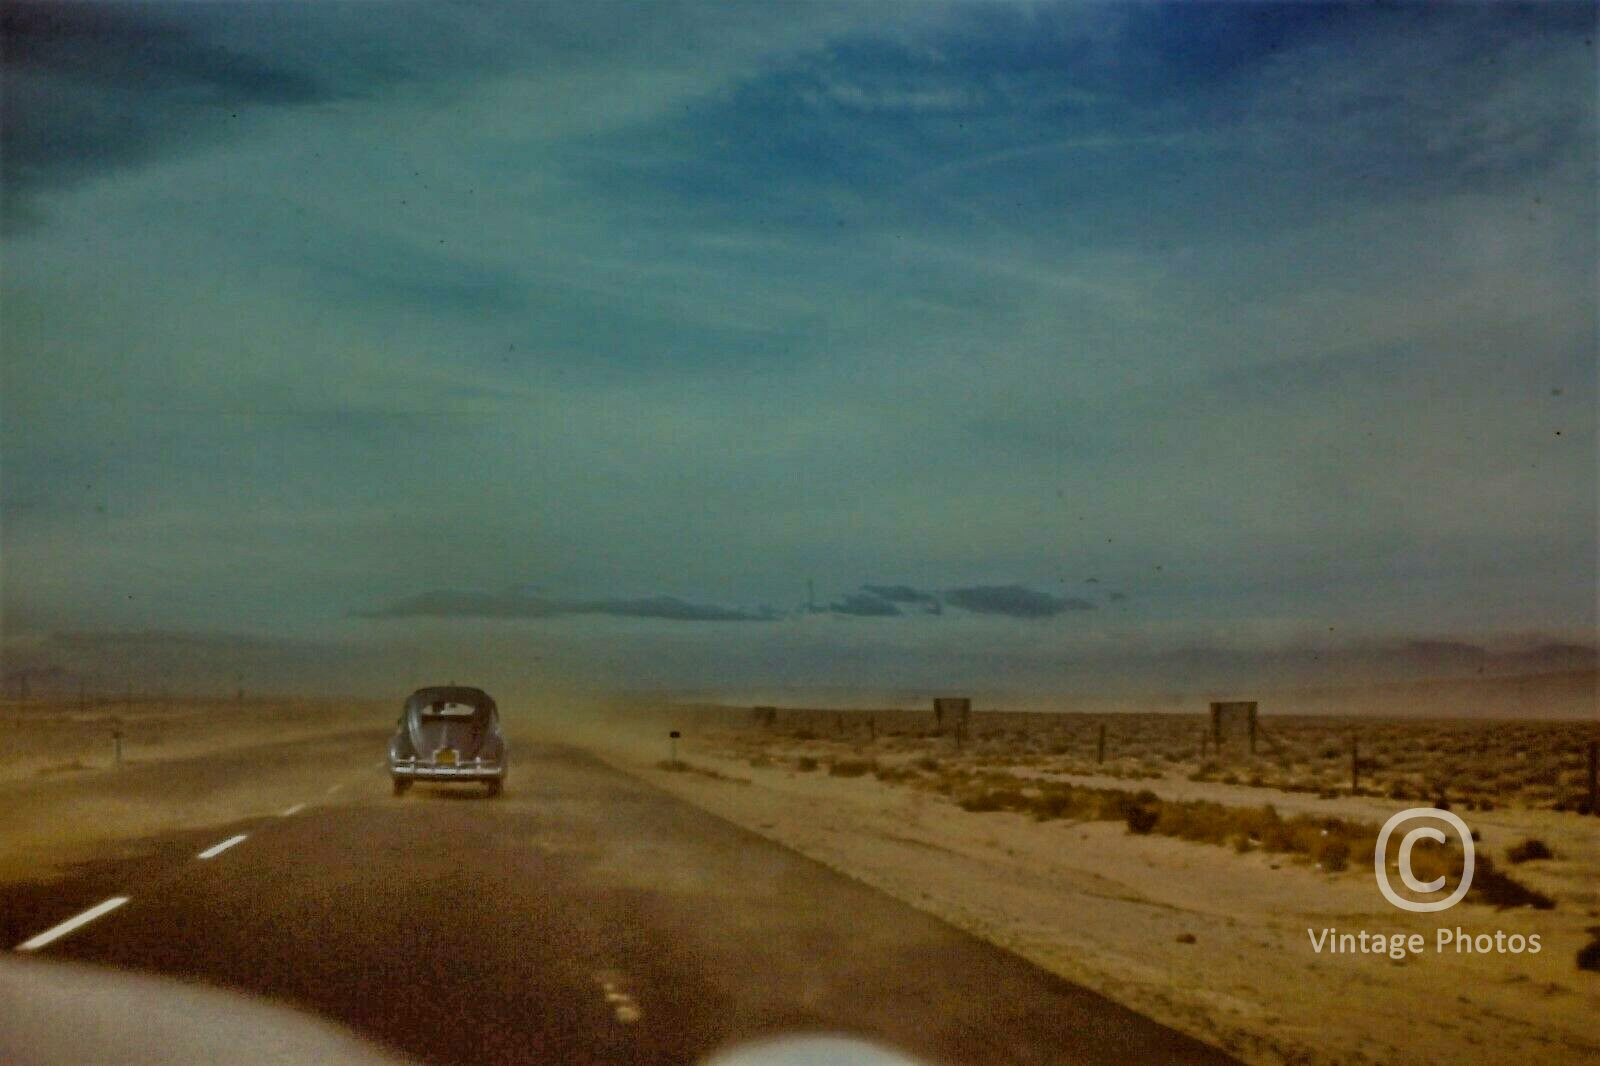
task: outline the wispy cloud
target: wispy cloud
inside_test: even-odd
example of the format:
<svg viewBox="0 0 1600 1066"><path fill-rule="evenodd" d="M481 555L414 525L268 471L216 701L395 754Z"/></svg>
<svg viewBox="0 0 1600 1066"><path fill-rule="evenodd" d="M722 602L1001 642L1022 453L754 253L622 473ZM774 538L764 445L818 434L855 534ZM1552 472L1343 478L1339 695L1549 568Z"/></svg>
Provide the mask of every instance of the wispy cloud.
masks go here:
<svg viewBox="0 0 1600 1066"><path fill-rule="evenodd" d="M898 617L903 613L894 603L868 592L847 594L841 599L830 604L828 610L835 614L859 617Z"/></svg>
<svg viewBox="0 0 1600 1066"><path fill-rule="evenodd" d="M936 605L939 599L935 594L905 585L886 585L864 584L861 589L866 593L891 603Z"/></svg>
<svg viewBox="0 0 1600 1066"><path fill-rule="evenodd" d="M978 614L1003 615L1018 618L1047 618L1071 611L1093 610L1094 606L1091 602L1077 598L1055 596L1016 585L1002 586L973 586L950 589L944 593L945 601L955 607Z"/></svg>

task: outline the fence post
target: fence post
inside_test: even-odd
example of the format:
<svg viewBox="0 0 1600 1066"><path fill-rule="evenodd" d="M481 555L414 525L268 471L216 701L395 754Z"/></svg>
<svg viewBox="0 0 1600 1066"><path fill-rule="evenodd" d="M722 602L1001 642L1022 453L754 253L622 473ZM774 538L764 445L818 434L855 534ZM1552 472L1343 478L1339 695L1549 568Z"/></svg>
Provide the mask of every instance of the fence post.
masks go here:
<svg viewBox="0 0 1600 1066"><path fill-rule="evenodd" d="M1359 760L1357 735L1352 731L1350 744L1351 770L1351 789L1354 796L1359 790Z"/></svg>
<svg viewBox="0 0 1600 1066"><path fill-rule="evenodd" d="M1103 722L1099 724L1097 739L1097 764L1103 764L1105 755L1106 741L1106 726Z"/></svg>

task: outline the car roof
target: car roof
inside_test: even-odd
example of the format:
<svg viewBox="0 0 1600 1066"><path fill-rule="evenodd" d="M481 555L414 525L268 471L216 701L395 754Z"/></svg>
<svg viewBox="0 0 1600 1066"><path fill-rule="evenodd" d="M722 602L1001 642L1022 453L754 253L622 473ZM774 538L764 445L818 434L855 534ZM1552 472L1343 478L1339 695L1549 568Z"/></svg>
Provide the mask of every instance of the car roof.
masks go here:
<svg viewBox="0 0 1600 1066"><path fill-rule="evenodd" d="M467 704L492 709L496 708L495 700L484 691L476 687L451 685L427 687L416 690L406 701L407 707L415 707L439 701Z"/></svg>

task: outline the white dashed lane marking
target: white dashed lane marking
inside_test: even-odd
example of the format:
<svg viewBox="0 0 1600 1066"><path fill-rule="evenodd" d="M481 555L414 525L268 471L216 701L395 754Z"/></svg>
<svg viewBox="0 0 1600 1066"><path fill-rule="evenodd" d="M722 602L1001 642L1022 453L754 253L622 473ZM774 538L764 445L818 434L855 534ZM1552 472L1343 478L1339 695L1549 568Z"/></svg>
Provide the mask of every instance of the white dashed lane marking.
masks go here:
<svg viewBox="0 0 1600 1066"><path fill-rule="evenodd" d="M213 858L248 838L246 834L239 834L221 842L199 853L196 858L203 859L209 859Z"/></svg>
<svg viewBox="0 0 1600 1066"><path fill-rule="evenodd" d="M17 951L32 951L37 950L127 903L130 897L113 897L82 913L18 945Z"/></svg>
<svg viewBox="0 0 1600 1066"><path fill-rule="evenodd" d="M620 988L617 982L599 977L598 982L608 1005L612 1007L613 1013L618 1022L629 1024L636 1022L642 1017L642 1012L633 996Z"/></svg>
<svg viewBox="0 0 1600 1066"><path fill-rule="evenodd" d="M16 951L33 951L38 950L129 902L130 897L120 896L110 898L90 909L41 933L18 945ZM237 834L197 854L198 859L207 860L215 857L247 839L248 834ZM637 1016L637 1009L631 1007L631 997L623 997L628 1002L617 1007L619 1020L633 1021ZM281 812L280 817L290 817L305 809L306 803L296 803ZM337 783L327 788L327 794L331 795L341 790L342 784ZM634 1017L623 1019L624 1008L632 1009ZM386 764L381 761L375 765L381 767Z"/></svg>

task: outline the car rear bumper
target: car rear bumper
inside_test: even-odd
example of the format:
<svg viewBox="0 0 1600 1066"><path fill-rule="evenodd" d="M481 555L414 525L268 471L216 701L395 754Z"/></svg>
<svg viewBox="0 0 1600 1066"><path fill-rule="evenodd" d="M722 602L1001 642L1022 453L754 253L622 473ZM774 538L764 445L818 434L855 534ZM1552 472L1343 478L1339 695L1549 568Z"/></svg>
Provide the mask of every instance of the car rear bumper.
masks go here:
<svg viewBox="0 0 1600 1066"><path fill-rule="evenodd" d="M416 780L502 780L507 772L504 764L494 764L469 762L453 765L442 765L410 761L390 762L390 772L393 777Z"/></svg>

